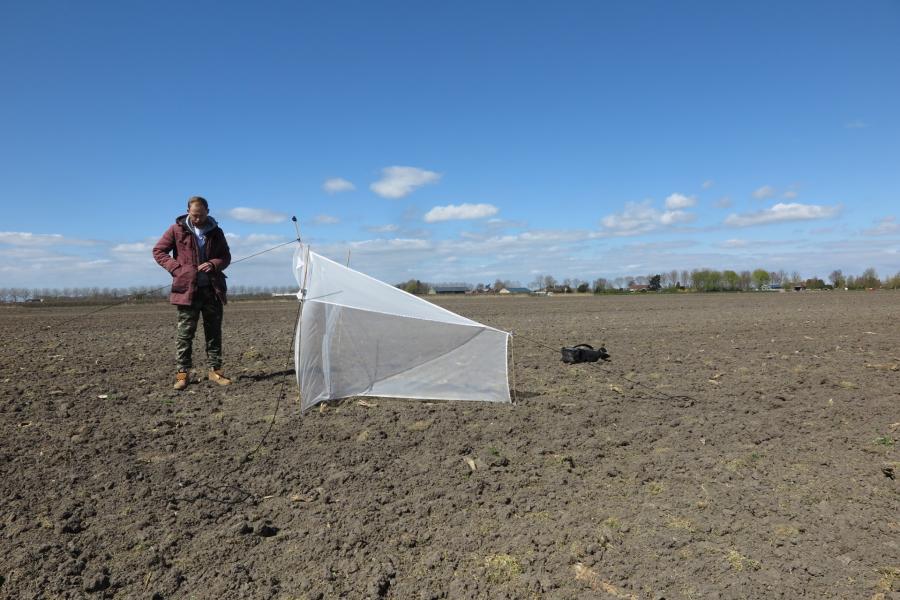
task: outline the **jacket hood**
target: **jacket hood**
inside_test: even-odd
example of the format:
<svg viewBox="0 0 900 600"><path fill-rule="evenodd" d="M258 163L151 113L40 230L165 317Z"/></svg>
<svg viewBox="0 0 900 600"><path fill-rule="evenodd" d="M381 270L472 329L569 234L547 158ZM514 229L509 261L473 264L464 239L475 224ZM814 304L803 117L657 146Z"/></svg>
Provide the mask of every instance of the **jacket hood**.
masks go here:
<svg viewBox="0 0 900 600"><path fill-rule="evenodd" d="M207 218L207 227L205 227L206 231L211 231L218 227L218 223L213 217L208 215ZM188 228L187 218L188 216L187 214L183 214L176 218L175 223L180 226Z"/></svg>

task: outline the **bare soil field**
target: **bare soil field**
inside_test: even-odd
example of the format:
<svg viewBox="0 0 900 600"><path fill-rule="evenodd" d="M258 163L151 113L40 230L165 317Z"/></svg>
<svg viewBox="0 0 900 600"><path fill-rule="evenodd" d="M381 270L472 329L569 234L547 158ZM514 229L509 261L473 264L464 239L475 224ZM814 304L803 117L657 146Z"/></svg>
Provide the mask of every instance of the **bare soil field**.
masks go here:
<svg viewBox="0 0 900 600"><path fill-rule="evenodd" d="M300 415L290 349L296 302L235 302L225 308L226 372L236 379L230 388L203 381L173 392L175 310L168 305L120 306L47 330L41 330L92 309L0 308L0 598L376 598L409 599L519 598L682 599L731 598L900 598L900 293L878 292L441 299L440 305L515 334L514 405L354 398ZM610 363L563 365L555 348L581 342L606 345L613 357ZM198 333L194 364L203 373L202 333Z"/></svg>

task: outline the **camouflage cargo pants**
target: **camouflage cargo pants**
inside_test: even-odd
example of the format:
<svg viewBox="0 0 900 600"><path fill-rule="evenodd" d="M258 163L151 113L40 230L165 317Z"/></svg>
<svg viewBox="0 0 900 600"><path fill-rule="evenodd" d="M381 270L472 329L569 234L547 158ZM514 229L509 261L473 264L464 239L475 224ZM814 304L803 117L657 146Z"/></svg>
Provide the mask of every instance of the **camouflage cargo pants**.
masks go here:
<svg viewBox="0 0 900 600"><path fill-rule="evenodd" d="M222 366L222 335L223 305L216 296L211 287L202 287L197 289L191 306L177 306L176 349L176 358L179 371L189 371L192 366L192 344L200 317L202 314L207 359L209 368L219 370Z"/></svg>

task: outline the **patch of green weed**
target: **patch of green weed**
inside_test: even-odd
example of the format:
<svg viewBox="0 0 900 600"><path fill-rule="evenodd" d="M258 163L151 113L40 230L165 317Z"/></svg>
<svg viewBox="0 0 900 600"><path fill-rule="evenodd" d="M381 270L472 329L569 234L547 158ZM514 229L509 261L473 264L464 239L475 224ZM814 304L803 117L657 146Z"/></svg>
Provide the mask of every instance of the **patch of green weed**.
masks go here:
<svg viewBox="0 0 900 600"><path fill-rule="evenodd" d="M522 567L516 558L508 554L492 554L485 557L485 564L487 580L492 583L502 584L511 581L522 574Z"/></svg>

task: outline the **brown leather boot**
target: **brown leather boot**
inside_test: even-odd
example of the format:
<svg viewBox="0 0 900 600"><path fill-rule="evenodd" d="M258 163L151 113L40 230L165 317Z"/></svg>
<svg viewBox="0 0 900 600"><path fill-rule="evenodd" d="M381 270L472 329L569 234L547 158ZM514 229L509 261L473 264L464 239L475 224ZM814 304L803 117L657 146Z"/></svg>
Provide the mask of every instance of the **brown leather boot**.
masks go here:
<svg viewBox="0 0 900 600"><path fill-rule="evenodd" d="M210 369L208 377L210 381L213 381L220 385L228 385L232 383L232 381L226 377L224 375L221 369Z"/></svg>
<svg viewBox="0 0 900 600"><path fill-rule="evenodd" d="M189 374L186 372L178 372L176 375L176 381L173 387L175 391L176 390L182 390L186 388L189 382Z"/></svg>

